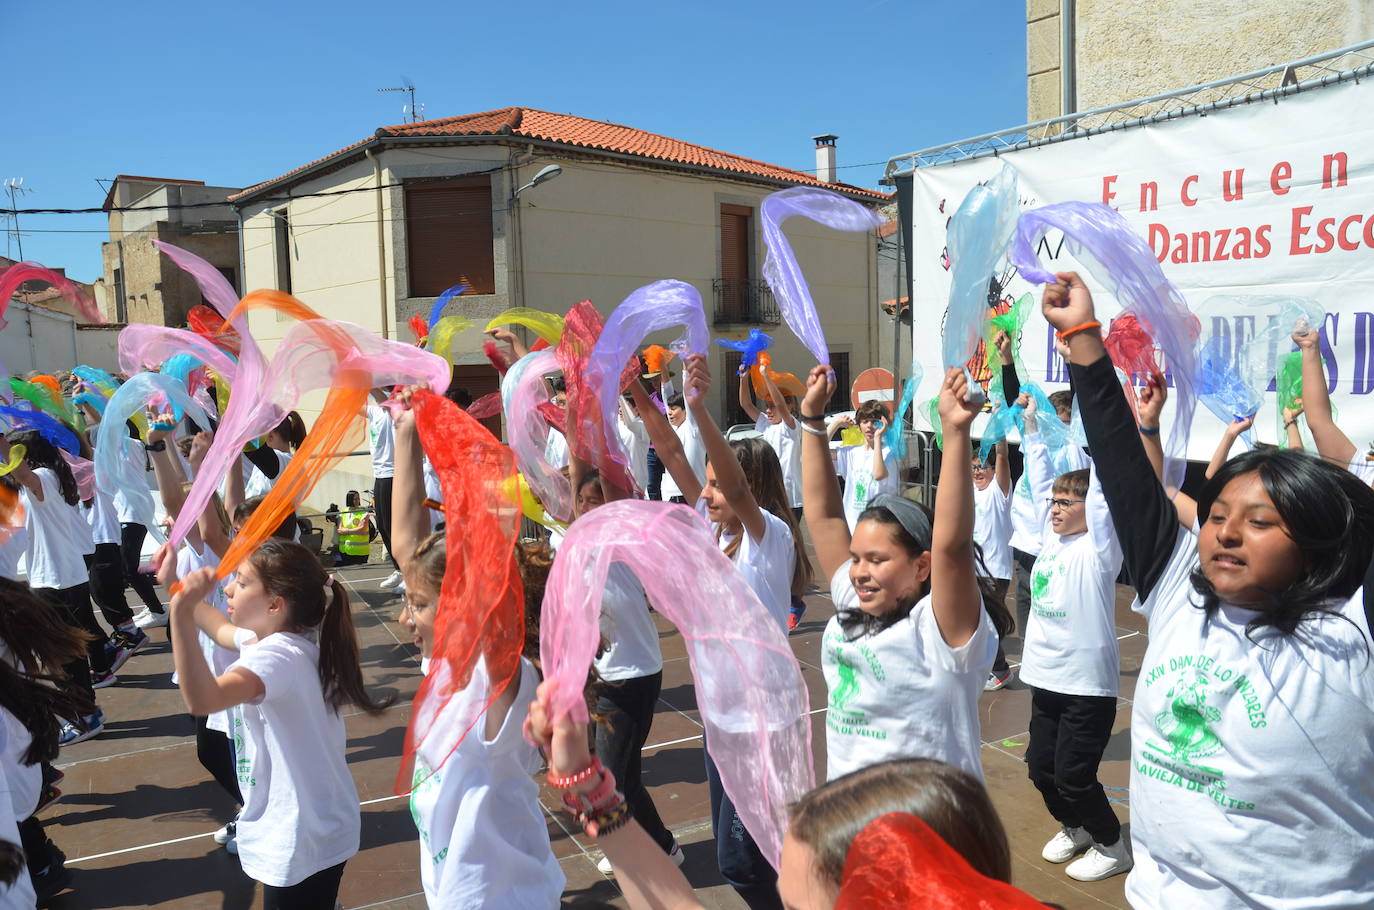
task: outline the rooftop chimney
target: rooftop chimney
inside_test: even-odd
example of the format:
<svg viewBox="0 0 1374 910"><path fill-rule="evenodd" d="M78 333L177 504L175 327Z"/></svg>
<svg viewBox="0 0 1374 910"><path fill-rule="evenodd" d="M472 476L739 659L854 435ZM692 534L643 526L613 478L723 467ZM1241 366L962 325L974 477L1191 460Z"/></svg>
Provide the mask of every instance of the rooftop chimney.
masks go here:
<svg viewBox="0 0 1374 910"><path fill-rule="evenodd" d="M816 175L819 180L826 183L836 183L836 142L838 138L836 135L825 134L813 137L816 144Z"/></svg>

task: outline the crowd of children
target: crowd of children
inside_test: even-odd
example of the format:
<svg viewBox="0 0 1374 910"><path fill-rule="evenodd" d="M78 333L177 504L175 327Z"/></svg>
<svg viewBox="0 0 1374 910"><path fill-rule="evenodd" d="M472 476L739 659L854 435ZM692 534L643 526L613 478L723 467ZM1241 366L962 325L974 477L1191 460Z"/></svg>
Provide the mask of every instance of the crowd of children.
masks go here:
<svg viewBox="0 0 1374 910"><path fill-rule="evenodd" d="M984 785L980 697L1012 680L1004 642L1021 636L1020 683L1030 691L1026 774L1045 802L1043 859L1083 882L1127 873L1126 896L1136 908L1374 907L1374 665L1366 584L1374 551L1374 471L1333 420L1316 332L1295 332L1307 389L1302 406L1320 457L1283 447L1228 454L1249 422L1229 426L1204 484L1191 495L1164 487L1160 421L1168 384L1153 376L1133 412L1107 354L1089 290L1073 272L1046 286L1041 306L1072 376L1072 392L1023 391L1006 332L996 338L1005 406L1022 414L1023 474L1015 481L1007 442L977 448L972 429L983 403L960 368L940 376L937 408L944 448L933 504L904 496L900 465L883 438L892 413L878 401L835 417L833 371L815 366L801 395L784 394L764 370L762 405L742 374L737 397L755 432L729 440L712 415L709 359L699 352L630 380L616 416L632 482L628 489L588 460L574 419L551 429L544 457L567 474L574 524L609 501L636 496L686 504L766 611L781 639L797 628L813 579L835 607L818 640L826 692L824 781L789 807L780 860L762 849L723 784L709 733L702 754L717 868L750 908L831 908L852 888L866 835L893 821L948 845L958 875L1012 902L1010 845ZM344 708L386 709L364 684L348 588L303 544L293 518L225 573L218 568L308 436L294 412L232 468L180 547L163 546L153 558L168 604L139 567L147 528L131 495L79 476L94 447L110 446L153 476L170 524L180 517L215 431L155 406L143 426L101 423L101 409L85 405L68 452L40 428L14 429L0 441L1 484L24 513L0 546L0 907L33 907L67 885L62 853L36 816L59 792L58 750L102 733L99 693L149 641L147 629L165 625L201 764L241 809L214 838L235 854L270 908L332 908L360 837L359 797L345 757ZM600 643L586 693L590 725L556 709L539 661L540 610L561 535L525 535L495 564L464 569L521 579L524 648L508 679L484 652L465 678L452 679L443 649L448 586L473 516L443 513L441 482L421 439L418 388L376 389L365 405L375 481L370 510L354 490L333 517L339 564L365 562L372 534L380 536L395 574L382 585L405 596L397 619L446 697L415 748L411 798L423 892L430 907L557 907L564 888L534 776L544 770L633 907L700 907L680 869L683 853L645 786L642 763L664 678L658 632L644 583L623 563L611 564L600 612ZM1119 721L1118 580L1132 587L1149 637L1130 711L1130 827L1125 829L1098 776ZM567 409L572 375L549 375L551 412ZM526 354L515 335L499 330L508 362ZM837 448L832 436L852 424L863 442ZM891 844L894 869L919 838ZM145 604L137 617L124 600L129 586ZM448 408L473 404L455 385Z"/></svg>

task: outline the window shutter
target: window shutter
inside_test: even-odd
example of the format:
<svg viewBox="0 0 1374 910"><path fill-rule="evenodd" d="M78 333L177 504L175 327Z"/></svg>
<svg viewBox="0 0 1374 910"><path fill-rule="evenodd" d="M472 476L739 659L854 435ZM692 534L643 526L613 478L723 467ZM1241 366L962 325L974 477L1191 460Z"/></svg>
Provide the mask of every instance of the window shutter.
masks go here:
<svg viewBox="0 0 1374 910"><path fill-rule="evenodd" d="M470 286L470 294L495 294L493 247L492 195L489 175L479 175L405 187L406 235L409 279L408 297L434 297L463 278Z"/></svg>

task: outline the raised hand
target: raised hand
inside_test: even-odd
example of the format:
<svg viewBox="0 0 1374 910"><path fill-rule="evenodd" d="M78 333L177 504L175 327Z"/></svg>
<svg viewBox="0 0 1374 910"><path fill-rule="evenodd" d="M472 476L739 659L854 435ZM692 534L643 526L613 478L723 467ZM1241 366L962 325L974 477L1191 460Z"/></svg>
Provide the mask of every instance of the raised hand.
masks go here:
<svg viewBox="0 0 1374 910"><path fill-rule="evenodd" d="M1151 376L1145 388L1138 395L1138 418L1140 426L1155 429L1159 428L1164 404L1167 399L1167 387L1162 374L1156 373Z"/></svg>
<svg viewBox="0 0 1374 910"><path fill-rule="evenodd" d="M835 389L835 382L833 370L829 366L822 364L812 368L807 378L807 388L801 404L801 412L812 417L822 417Z"/></svg>
<svg viewBox="0 0 1374 910"><path fill-rule="evenodd" d="M976 416L982 409L982 400L966 401L965 397L969 389L969 382L963 369L959 367L951 367L947 372L940 388L938 402L938 409L943 431L947 435L952 431L960 431L967 432Z"/></svg>
<svg viewBox="0 0 1374 910"><path fill-rule="evenodd" d="M1294 331L1291 335L1292 341L1303 351L1318 349L1320 338L1320 332L1309 329L1303 332Z"/></svg>
<svg viewBox="0 0 1374 910"><path fill-rule="evenodd" d="M1057 284L1046 284L1042 298L1042 311L1047 321L1057 331L1062 332L1096 320L1095 309L1090 291L1076 272L1062 272L1056 274Z"/></svg>
<svg viewBox="0 0 1374 910"><path fill-rule="evenodd" d="M703 402L707 399L711 386L712 380L707 359L704 354L690 354L685 358L684 391L684 398L692 403Z"/></svg>
<svg viewBox="0 0 1374 910"><path fill-rule="evenodd" d="M993 341L999 353L1001 364L1008 365L1013 363L1013 344L1011 336L1004 330L999 330L994 337Z"/></svg>

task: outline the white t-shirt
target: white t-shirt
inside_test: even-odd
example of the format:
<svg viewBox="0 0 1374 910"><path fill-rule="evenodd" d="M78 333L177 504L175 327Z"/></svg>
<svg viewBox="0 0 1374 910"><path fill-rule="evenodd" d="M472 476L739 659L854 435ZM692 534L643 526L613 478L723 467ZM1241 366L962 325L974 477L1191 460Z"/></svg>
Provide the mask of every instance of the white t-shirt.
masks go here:
<svg viewBox="0 0 1374 910"><path fill-rule="evenodd" d="M257 881L280 887L296 884L315 873L342 863L359 851L360 809L356 789L345 759L346 736L343 719L324 700L318 673L319 649L316 643L296 633L278 632L259 642L251 631L240 629L235 635L241 654L229 669L246 668L262 681L266 692L260 701L231 708L232 735L240 786L245 803L237 821L237 844L244 873Z"/></svg>
<svg viewBox="0 0 1374 910"><path fill-rule="evenodd" d="M620 406L620 420L618 427L621 442L627 454L630 471L636 483L641 490L646 489L648 484L648 472L647 455L650 445L649 435L642 419L634 415L623 401Z"/></svg>
<svg viewBox="0 0 1374 910"><path fill-rule="evenodd" d="M544 450L545 458L555 470L560 470L569 466L569 448L564 433L554 428L550 428L546 441Z"/></svg>
<svg viewBox="0 0 1374 910"><path fill-rule="evenodd" d="M984 562L992 579L1008 579L1012 578L1012 556L1010 546L1011 528L1010 519L1011 499L994 477L984 490L974 489L975 524L974 539L982 549Z"/></svg>
<svg viewBox="0 0 1374 910"><path fill-rule="evenodd" d="M531 776L541 768L540 755L523 739L522 726L539 680L533 666L522 657L518 692L497 735L486 740L484 713L453 750L452 743L464 731L453 729L463 719L463 694L455 695L441 712L415 757L415 787L411 794L411 814L419 832L421 879L428 905L433 908L508 908L514 910L558 907L566 880L550 846L547 824L540 807L538 788ZM469 687L487 688L485 665L479 660Z"/></svg>
<svg viewBox="0 0 1374 910"><path fill-rule="evenodd" d="M68 505L62 497L59 482L52 470L40 467L33 470L40 483L43 497L41 502L25 487L21 486L20 494L25 509L28 534L26 563L29 587L63 590L90 582L83 555L94 553L90 526L76 506Z"/></svg>
<svg viewBox="0 0 1374 910"><path fill-rule="evenodd" d="M113 492L113 499L118 523L123 524L128 523L143 524L147 517L144 510L148 507L141 492L132 495L127 491L120 489ZM121 454L134 468L134 474L145 479L145 486L149 468L147 455L140 440L128 436L123 426L115 428L122 435L119 441Z"/></svg>
<svg viewBox="0 0 1374 910"><path fill-rule="evenodd" d="M372 453L373 478L389 478L394 476L394 428L389 411L378 404L373 397L368 397L366 412L368 423L368 432Z"/></svg>
<svg viewBox="0 0 1374 910"><path fill-rule="evenodd" d="M1357 452L1348 467L1349 470L1367 484L1374 485L1374 461L1368 460L1364 452Z"/></svg>
<svg viewBox="0 0 1374 910"><path fill-rule="evenodd" d="M1361 590L1348 603L1331 605L1343 616L1309 620L1291 637L1254 632L1258 643L1247 638L1245 626L1255 613L1223 603L1209 621L1188 576L1198 562L1196 539L1181 527L1165 570L1139 611L1148 621L1149 639L1134 696L1131 727L1131 834L1136 864L1126 883L1126 896L1134 908L1349 908L1374 906L1374 775L1371 771L1370 743L1374 741L1374 673Z"/></svg>
<svg viewBox="0 0 1374 910"><path fill-rule="evenodd" d="M278 468L276 476L272 478L267 477L255 463L245 457L241 459L244 478L244 494L246 498L265 496L270 493L274 485L291 459L291 455L277 450L272 451L277 456Z"/></svg>
<svg viewBox="0 0 1374 910"><path fill-rule="evenodd" d="M606 681L618 681L649 676L662 670L662 658L658 632L649 610L646 594L639 580L625 564L616 562L608 567L600 617L600 630L608 648L595 662L598 673Z"/></svg>
<svg viewBox="0 0 1374 910"><path fill-rule="evenodd" d="M441 481L427 456L422 456L422 464L423 480L426 498L438 503L443 504L443 493ZM439 524L445 521L444 513L426 506L426 510L429 514L431 533L435 530Z"/></svg>
<svg viewBox="0 0 1374 910"><path fill-rule="evenodd" d="M793 536L787 523L766 510L761 510L765 525L763 537L756 541L746 532L733 559L734 565L786 635L791 596L791 585L795 570L796 558ZM723 552L734 538L728 534L720 533L720 546ZM705 513L705 500L698 500L698 512ZM713 532L718 531L718 525L713 525Z"/></svg>
<svg viewBox="0 0 1374 910"><path fill-rule="evenodd" d="M92 540L95 545L114 543L118 545L121 541L121 533L117 510L113 497L97 485L93 498L80 506L83 514L91 528Z"/></svg>
<svg viewBox="0 0 1374 910"><path fill-rule="evenodd" d="M706 452L698 428L689 408L681 425L673 428L683 447L686 458L700 484L704 486L706 459ZM661 485L661 494L664 500L684 495L671 473L665 470Z"/></svg>
<svg viewBox="0 0 1374 910"><path fill-rule="evenodd" d="M1027 472L1023 471L1013 490L1011 509L1012 536L1010 544L1013 548L1032 555L1038 554L1042 541L1043 522L1039 520L1036 499L1031 493L1030 482ZM1083 448L1075 446L1065 446L1058 451L1054 460L1055 470L1061 473L1088 468L1091 462Z"/></svg>
<svg viewBox="0 0 1374 910"><path fill-rule="evenodd" d="M985 610L973 636L961 648L951 648L943 639L928 596L918 602L907 617L880 632L848 641L837 616L828 621L822 640L822 667L828 688L827 737L827 780L888 759L907 757L935 758L954 765L983 780L978 701L995 657L998 638ZM846 562L837 569L831 581L831 595L837 611L860 609Z"/></svg>
<svg viewBox="0 0 1374 910"><path fill-rule="evenodd" d="M179 581L200 568L217 568L220 561L217 555L204 543L199 550L186 543L177 552L177 570ZM212 674L217 677L221 675L237 660L239 655L232 651L221 647L201 630L199 640L203 656ZM217 580L205 601L227 616L229 611L225 589L228 579ZM207 725L209 729L228 734L231 722L230 709L207 715ZM177 675L174 670L172 683L177 684Z"/></svg>
<svg viewBox="0 0 1374 910"><path fill-rule="evenodd" d="M846 519L851 531L856 527L859 517L873 498L884 493L898 494L900 490L897 462L886 445L882 447L882 456L888 472L887 477L880 481L875 481L873 475L874 450L865 445L841 447L835 451L836 472L845 478L845 488L843 492L843 503Z"/></svg>
<svg viewBox="0 0 1374 910"><path fill-rule="evenodd" d="M5 761L0 761L0 838L16 845L22 842L17 828L20 820L12 810L14 782L10 779L15 769ZM36 905L36 897L30 877L25 869L21 868L14 884L9 886L0 884L0 910L32 910ZM0 755L8 755L11 750L4 724L0 726Z"/></svg>
<svg viewBox="0 0 1374 910"><path fill-rule="evenodd" d="M788 428L785 422L771 423L765 414L760 414L756 421L755 428L775 451L779 459L782 471L783 480L789 504L794 508L802 506L800 426L794 422L794 427Z"/></svg>
<svg viewBox="0 0 1374 910"><path fill-rule="evenodd" d="M25 526L7 528L9 535L7 539L0 543L0 578L15 581L19 580L19 572L18 568L21 557L25 556L28 548L29 536Z"/></svg>
<svg viewBox="0 0 1374 910"><path fill-rule="evenodd" d="M1023 443L1027 456L1027 474L1043 520L1043 541L1030 578L1031 602L1020 675L1025 684L1066 695L1115 697L1119 692L1120 663L1115 621L1115 580L1121 568L1122 552L1094 466L1084 503L1087 531L1063 537L1052 530L1047 500L1051 495L1055 477L1044 445L1038 434L1027 434Z"/></svg>

